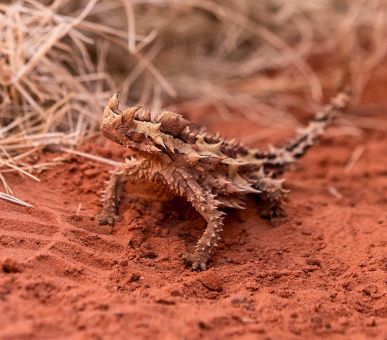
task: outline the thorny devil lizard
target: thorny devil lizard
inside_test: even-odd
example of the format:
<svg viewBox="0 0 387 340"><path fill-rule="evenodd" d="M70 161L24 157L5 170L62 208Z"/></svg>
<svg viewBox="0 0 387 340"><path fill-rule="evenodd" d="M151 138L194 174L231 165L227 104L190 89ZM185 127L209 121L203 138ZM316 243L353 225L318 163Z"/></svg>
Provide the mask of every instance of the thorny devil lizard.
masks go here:
<svg viewBox="0 0 387 340"><path fill-rule="evenodd" d="M191 123L177 113L165 111L158 113L152 120L150 111L139 113L140 106L129 108L122 112L118 107L118 93L113 95L104 111L101 129L104 136L119 144L132 150L136 157L118 165L112 175L102 196L103 209L98 216L99 223L113 225L119 218L117 210L127 180L145 179L167 188L175 194L188 200L207 222L207 226L195 249L193 254L185 253L181 255L182 259L195 270L205 270L213 250L217 245L222 229L224 212L219 209L224 207L240 209L244 209L244 196L248 194L259 195L265 205L263 216L270 217L281 215L285 191L282 186L283 179L277 179L287 168L304 154L308 148L316 143L317 137L322 135L336 113L345 107L350 97L347 90L338 94L322 111L317 113L305 128L299 129L296 136L277 148L271 147L267 150L262 150L247 148L233 140L222 139L219 134L211 134Z"/></svg>

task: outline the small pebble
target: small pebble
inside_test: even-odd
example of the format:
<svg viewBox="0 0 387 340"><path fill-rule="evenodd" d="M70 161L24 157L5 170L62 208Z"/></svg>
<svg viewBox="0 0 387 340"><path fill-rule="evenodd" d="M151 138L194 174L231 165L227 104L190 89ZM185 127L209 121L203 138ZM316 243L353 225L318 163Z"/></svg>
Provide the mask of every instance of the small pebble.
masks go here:
<svg viewBox="0 0 387 340"><path fill-rule="evenodd" d="M315 258L308 258L307 260L306 258L306 263L309 265L321 266L321 261Z"/></svg>
<svg viewBox="0 0 387 340"><path fill-rule="evenodd" d="M247 303L247 299L246 296L234 296L236 297L232 298L231 303L235 305L242 303Z"/></svg>
<svg viewBox="0 0 387 340"><path fill-rule="evenodd" d="M201 276L201 281L204 286L208 289L212 291L222 291L222 283L220 279L214 273L210 271L206 271L208 272L204 272L202 278Z"/></svg>

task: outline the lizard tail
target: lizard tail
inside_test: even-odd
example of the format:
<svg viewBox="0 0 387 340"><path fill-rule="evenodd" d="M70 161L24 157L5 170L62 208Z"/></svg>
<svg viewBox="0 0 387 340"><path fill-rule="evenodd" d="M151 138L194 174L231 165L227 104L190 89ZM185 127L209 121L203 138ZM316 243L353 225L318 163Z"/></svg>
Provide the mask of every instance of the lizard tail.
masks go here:
<svg viewBox="0 0 387 340"><path fill-rule="evenodd" d="M313 119L312 118L307 126L298 130L296 136L285 143L285 145L279 148L271 147L270 153L275 155L265 163L271 167L278 168L283 168L294 162L306 153L307 149L315 144L318 137L322 135L330 124L334 116L339 112L345 108L350 99L350 90L345 90L338 94L332 99L330 104L325 107L322 111L316 113Z"/></svg>

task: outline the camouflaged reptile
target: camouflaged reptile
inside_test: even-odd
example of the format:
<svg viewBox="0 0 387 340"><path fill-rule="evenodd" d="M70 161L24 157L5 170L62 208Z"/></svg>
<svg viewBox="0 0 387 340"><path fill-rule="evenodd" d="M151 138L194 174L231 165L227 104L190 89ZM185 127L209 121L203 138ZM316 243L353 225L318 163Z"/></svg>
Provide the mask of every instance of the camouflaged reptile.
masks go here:
<svg viewBox="0 0 387 340"><path fill-rule="evenodd" d="M118 107L118 92L110 99L104 111L101 129L104 136L134 152L135 158L118 165L113 172L102 197L103 207L102 211L98 216L99 223L113 225L119 218L117 210L126 181L140 179L149 180L188 200L207 222L207 226L195 249L194 254L182 253L182 259L194 269L205 270L213 250L217 245L222 229L224 213L220 208L232 208L241 209L245 208L244 197L248 194L258 195L265 203L264 216L269 217L281 215L285 191L282 186L283 179L277 179L288 167L304 154L309 147L313 145L331 121L334 114L343 109L349 100L349 94L341 91L322 111L317 113L305 128L299 129L296 136L279 148L271 147L267 150L248 148L234 141L221 138L219 134L209 133L188 121L177 113L164 111L151 118L150 111L140 113L140 107L133 107L121 112Z"/></svg>

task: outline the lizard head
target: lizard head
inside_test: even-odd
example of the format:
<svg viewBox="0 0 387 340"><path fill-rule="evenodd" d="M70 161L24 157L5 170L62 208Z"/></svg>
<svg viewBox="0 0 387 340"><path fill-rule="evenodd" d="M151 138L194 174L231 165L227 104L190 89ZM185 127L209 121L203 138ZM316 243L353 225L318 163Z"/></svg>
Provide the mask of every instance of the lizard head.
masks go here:
<svg viewBox="0 0 387 340"><path fill-rule="evenodd" d="M118 98L119 92L116 92L109 100L108 104L105 108L101 125L101 131L104 136L117 143L136 151L144 153L157 154L168 149L174 153L174 145L173 141L190 123L180 115L172 112L166 111L161 112L152 119L150 111L139 112L141 107L137 106L129 108L122 112L118 109L119 102Z"/></svg>

